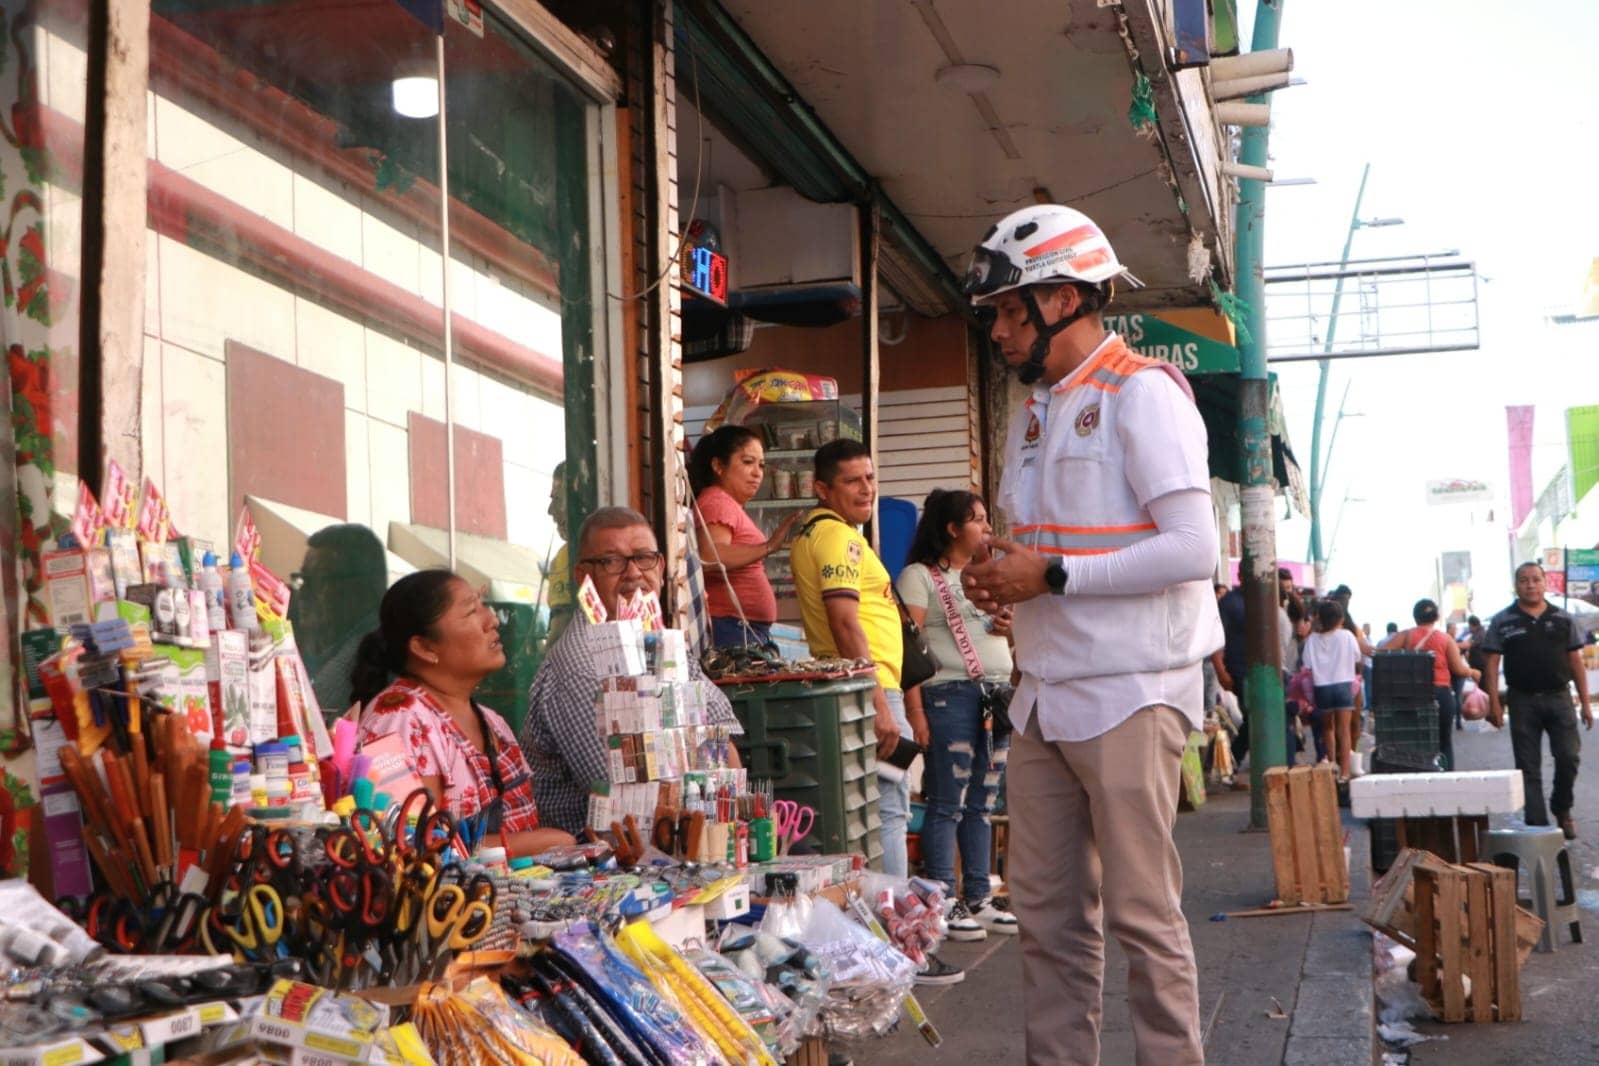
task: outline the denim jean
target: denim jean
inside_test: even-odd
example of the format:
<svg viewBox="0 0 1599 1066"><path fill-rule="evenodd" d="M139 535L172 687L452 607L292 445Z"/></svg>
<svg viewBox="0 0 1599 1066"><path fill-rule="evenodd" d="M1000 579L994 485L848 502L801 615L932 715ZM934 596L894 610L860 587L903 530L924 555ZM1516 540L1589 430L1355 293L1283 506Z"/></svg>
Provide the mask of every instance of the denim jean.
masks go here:
<svg viewBox="0 0 1599 1066"><path fill-rule="evenodd" d="M1581 737L1577 723L1577 716L1568 692L1560 690L1538 693L1512 691L1509 695L1511 736L1515 765L1523 774L1525 801L1525 822L1530 826L1548 825L1551 811L1557 820L1569 815L1574 802L1574 785L1580 761ZM1555 766L1552 787L1546 807L1542 772L1542 736L1548 733L1550 752Z"/></svg>
<svg viewBox="0 0 1599 1066"><path fill-rule="evenodd" d="M963 872L962 897L969 905L979 904L990 895L991 829L990 818L1009 750L1009 736L996 742L984 718L979 684L968 680L922 687L922 697L931 735L924 768L923 791L928 804L921 834L924 876L942 882L951 896L955 893L954 872L955 849L958 845Z"/></svg>
<svg viewBox="0 0 1599 1066"><path fill-rule="evenodd" d="M713 646L717 648L740 648L748 644L757 646L766 645L770 641L771 623L754 622L744 623L736 616L711 616L711 634Z"/></svg>
<svg viewBox="0 0 1599 1066"><path fill-rule="evenodd" d="M1434 686L1433 691L1438 710L1439 748L1443 758L1443 769L1447 771L1455 770L1453 743L1453 725L1457 713L1454 690L1450 685Z"/></svg>
<svg viewBox="0 0 1599 1066"><path fill-rule="evenodd" d="M910 786L908 775L900 773L896 781L880 774L878 778L880 826L880 840L883 850L882 865L883 873L902 878L909 876L906 839L909 816ZM896 689L885 689L884 693L901 736L909 737L913 735L906 715L903 692Z"/></svg>

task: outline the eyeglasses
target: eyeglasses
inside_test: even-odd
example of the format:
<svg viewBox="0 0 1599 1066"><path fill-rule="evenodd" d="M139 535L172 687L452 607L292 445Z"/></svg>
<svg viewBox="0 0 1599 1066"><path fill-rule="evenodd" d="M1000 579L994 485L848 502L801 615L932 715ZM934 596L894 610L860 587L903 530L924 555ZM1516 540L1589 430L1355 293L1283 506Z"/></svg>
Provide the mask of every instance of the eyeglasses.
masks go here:
<svg viewBox="0 0 1599 1066"><path fill-rule="evenodd" d="M632 554L627 556L617 555L609 555L580 559L581 563L592 566L607 575L619 575L625 572L630 563L643 572L653 571L660 566L664 557L659 551Z"/></svg>

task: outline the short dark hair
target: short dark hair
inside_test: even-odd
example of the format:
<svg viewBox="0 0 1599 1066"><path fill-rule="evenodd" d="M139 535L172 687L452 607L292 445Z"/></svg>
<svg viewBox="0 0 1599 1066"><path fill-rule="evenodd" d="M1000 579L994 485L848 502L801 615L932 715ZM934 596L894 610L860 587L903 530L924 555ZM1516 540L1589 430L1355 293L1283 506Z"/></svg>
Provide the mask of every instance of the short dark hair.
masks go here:
<svg viewBox="0 0 1599 1066"><path fill-rule="evenodd" d="M814 476L816 481L831 485L838 472L838 468L844 463L860 458L871 458L871 451L864 442L847 438L840 438L821 446L817 451L814 458Z"/></svg>
<svg viewBox="0 0 1599 1066"><path fill-rule="evenodd" d="M1339 628L1342 624L1345 614L1343 607L1336 599L1327 598L1317 601L1316 609L1316 619L1318 624L1323 632L1330 632Z"/></svg>
<svg viewBox="0 0 1599 1066"><path fill-rule="evenodd" d="M1432 599L1424 598L1415 603L1412 614L1413 618L1417 625L1429 624L1438 620L1440 616L1438 605Z"/></svg>
<svg viewBox="0 0 1599 1066"><path fill-rule="evenodd" d="M694 447L689 458L687 467L691 490L697 495L717 483L718 479L714 466L716 462L729 463L734 455L750 440L760 440L759 434L747 427L736 425L723 425L705 436Z"/></svg>
<svg viewBox="0 0 1599 1066"><path fill-rule="evenodd" d="M587 554L590 539L593 534L602 530L630 528L637 526L652 528L648 519L639 512L629 507L621 506L602 507L590 514L581 525L577 542L580 559Z"/></svg>
<svg viewBox="0 0 1599 1066"><path fill-rule="evenodd" d="M1396 634L1399 630L1398 624L1391 621L1386 624L1386 633L1390 635Z"/></svg>
<svg viewBox="0 0 1599 1066"><path fill-rule="evenodd" d="M939 565L940 560L953 541L948 529L949 524L962 524L971 518L981 498L971 491L934 489L924 503L923 512L915 530L908 554L908 560L931 568Z"/></svg>
<svg viewBox="0 0 1599 1066"><path fill-rule="evenodd" d="M1287 567L1278 567L1277 576L1279 580L1287 578L1285 579L1293 580L1293 574Z"/></svg>
<svg viewBox="0 0 1599 1066"><path fill-rule="evenodd" d="M1535 568L1541 573L1546 573L1545 569L1541 563L1537 561L1527 561L1517 566L1514 572L1515 577L1519 579L1520 573L1529 568Z"/></svg>
<svg viewBox="0 0 1599 1066"><path fill-rule="evenodd" d="M1352 597L1352 590L1347 584L1339 584L1329 595L1334 598L1343 597Z"/></svg>
<svg viewBox="0 0 1599 1066"><path fill-rule="evenodd" d="M1467 622L1468 626L1479 626L1481 622L1480 618L1475 615L1468 615Z"/></svg>

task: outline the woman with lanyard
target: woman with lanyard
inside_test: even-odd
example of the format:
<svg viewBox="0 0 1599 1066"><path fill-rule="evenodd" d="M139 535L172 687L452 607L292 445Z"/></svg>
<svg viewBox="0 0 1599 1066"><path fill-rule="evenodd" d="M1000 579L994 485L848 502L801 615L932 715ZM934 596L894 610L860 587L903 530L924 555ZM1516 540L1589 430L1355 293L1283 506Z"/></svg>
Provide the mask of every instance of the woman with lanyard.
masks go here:
<svg viewBox="0 0 1599 1066"><path fill-rule="evenodd" d="M537 854L553 846L574 843L570 833L540 827L532 793L531 769L502 716L471 698L479 683L506 664L495 614L466 582L448 570L425 570L402 577L384 596L379 609L379 627L363 638L352 675L353 698L361 704L360 742L363 746L389 736L399 735L411 770L439 804L448 809L471 839L504 844L509 857Z"/></svg>
<svg viewBox="0 0 1599 1066"><path fill-rule="evenodd" d="M983 500L972 492L936 490L928 496L908 554L910 560L895 584L910 616L923 631L941 667L931 680L906 694L909 706L919 702L925 713L929 736L915 738L926 748L923 792L928 805L921 835L925 876L942 882L956 901L948 917L949 937L955 940L982 940L990 933L1017 933L1016 917L990 903L990 821L1009 747L1009 720L1001 716L1008 697L1013 665L1007 639L1011 622L1010 609L990 618L969 602L961 586L961 573L990 532ZM954 861L957 845L962 859L963 882L956 896Z"/></svg>

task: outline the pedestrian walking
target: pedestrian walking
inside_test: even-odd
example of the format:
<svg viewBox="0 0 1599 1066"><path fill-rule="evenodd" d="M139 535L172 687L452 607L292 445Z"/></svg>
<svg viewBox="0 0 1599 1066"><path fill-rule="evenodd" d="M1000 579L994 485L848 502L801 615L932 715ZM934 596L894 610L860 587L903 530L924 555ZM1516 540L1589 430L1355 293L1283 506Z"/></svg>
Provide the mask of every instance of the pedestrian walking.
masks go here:
<svg viewBox="0 0 1599 1066"><path fill-rule="evenodd" d="M1010 608L988 616L970 602L961 586L961 574L991 532L983 499L968 490L934 490L927 498L911 544L908 563L895 583L908 613L926 637L940 668L928 682L906 692L907 708L921 707L929 730L922 785L926 808L921 835L924 877L942 882L954 904L947 918L950 939L967 941L1017 932L1017 917L990 901L991 817L1010 748L1010 721L1005 712L1011 693ZM955 856L960 856L961 884L955 882Z"/></svg>
<svg viewBox="0 0 1599 1066"><path fill-rule="evenodd" d="M1343 627L1343 609L1337 600L1327 599L1317 605L1316 630L1306 639L1303 655L1305 667L1310 671L1314 694L1315 710L1314 721L1322 739L1322 752L1337 764L1340 780L1351 777L1351 754L1354 742L1352 727L1360 650L1354 636Z"/></svg>
<svg viewBox="0 0 1599 1066"><path fill-rule="evenodd" d="M1454 769L1453 727L1457 712L1455 691L1452 681L1454 677L1476 677L1480 676L1468 666L1456 643L1448 634L1436 628L1440 615L1438 605L1430 599L1421 599L1413 607L1414 627L1391 635L1381 646L1382 650L1430 651L1433 656L1433 693L1438 712L1439 750L1443 758L1443 769Z"/></svg>
<svg viewBox="0 0 1599 1066"><path fill-rule="evenodd" d="M1485 664L1480 684L1490 695L1489 719L1496 728L1502 728L1505 708L1499 689L1499 667L1503 659L1511 722L1511 742L1516 768L1523 773L1527 825L1548 825L1551 811L1568 840L1576 837L1572 808L1581 743L1569 686L1575 681L1584 729L1592 730L1594 722L1585 669L1581 659L1582 634L1569 613L1545 600L1545 573L1537 562L1523 563L1515 572L1516 601L1495 615L1486 629L1483 646ZM1542 736L1547 733L1555 772L1546 807L1542 782Z"/></svg>
<svg viewBox="0 0 1599 1066"><path fill-rule="evenodd" d="M1106 926L1125 949L1137 1064L1195 1066L1203 1062L1193 948L1181 907L1182 870L1173 835L1182 756L1189 733L1202 728L1202 660L1224 644L1212 583L1217 549L1205 428L1185 379L1168 363L1135 355L1100 316L1123 269L1098 225L1072 208L1039 204L1004 217L975 249L966 292L995 311L991 337L1030 393L1010 425L1000 499L1016 539L991 539L992 558L966 566L962 582L979 610L1015 605L1015 651L1021 677L1009 711L1015 728L1007 775L1012 901L1022 928L1026 1061L1038 1065L1098 1063Z"/></svg>

